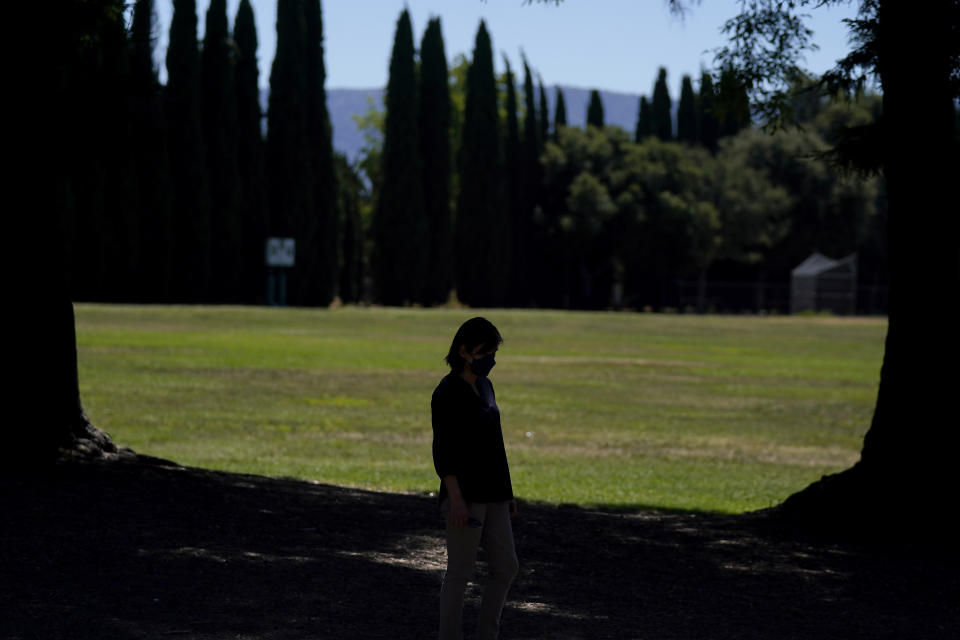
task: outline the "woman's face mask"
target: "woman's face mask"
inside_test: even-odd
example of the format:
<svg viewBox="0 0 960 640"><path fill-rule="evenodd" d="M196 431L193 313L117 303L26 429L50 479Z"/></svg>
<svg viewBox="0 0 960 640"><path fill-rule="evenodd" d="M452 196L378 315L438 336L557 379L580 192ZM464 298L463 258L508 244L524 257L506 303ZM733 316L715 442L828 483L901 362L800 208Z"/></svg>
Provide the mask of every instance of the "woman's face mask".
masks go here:
<svg viewBox="0 0 960 640"><path fill-rule="evenodd" d="M470 364L470 369L475 375L485 377L490 373L495 364L495 358L493 352L487 355L475 358Z"/></svg>

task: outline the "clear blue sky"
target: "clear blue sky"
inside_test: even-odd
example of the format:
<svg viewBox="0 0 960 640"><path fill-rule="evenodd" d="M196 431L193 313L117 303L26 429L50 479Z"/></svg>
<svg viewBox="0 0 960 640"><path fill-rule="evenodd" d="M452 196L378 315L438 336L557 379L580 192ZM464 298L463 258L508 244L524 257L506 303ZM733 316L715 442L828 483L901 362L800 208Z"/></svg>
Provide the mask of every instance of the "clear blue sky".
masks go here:
<svg viewBox="0 0 960 640"><path fill-rule="evenodd" d="M692 9L683 20L671 15L664 0L566 0L558 6L553 3L528 5L519 0L322 0L327 88L376 88L385 86L396 21L404 6L409 9L413 23L415 41L419 44L428 19L440 16L448 60L460 52L471 56L477 25L484 18L493 41L497 71L503 71L502 56L507 55L515 69L520 65L520 51L524 51L531 66L547 86L557 84L650 95L658 67L667 67L671 95L677 98L683 73L698 78L701 67L712 67L712 49L724 43L719 30L725 20L737 14L739 3L733 0L707 0ZM857 1L834 7L809 9L811 27L820 50L807 56L806 68L821 74L849 49L847 31L841 19L855 16ZM261 86L267 86L275 48L276 0L252 0L260 45L258 54ZM159 26L157 53L161 78L165 79L164 57L173 1L157 0ZM201 38L209 0L197 0L199 31ZM231 26L240 0L228 0L228 14Z"/></svg>

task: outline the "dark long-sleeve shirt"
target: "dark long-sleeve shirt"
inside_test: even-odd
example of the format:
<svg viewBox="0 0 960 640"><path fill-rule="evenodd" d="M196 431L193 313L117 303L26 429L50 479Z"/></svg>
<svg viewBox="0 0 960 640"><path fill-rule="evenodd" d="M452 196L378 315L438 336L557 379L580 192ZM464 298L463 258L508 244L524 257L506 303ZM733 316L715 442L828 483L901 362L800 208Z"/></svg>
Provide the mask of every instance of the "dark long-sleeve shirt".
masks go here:
<svg viewBox="0 0 960 640"><path fill-rule="evenodd" d="M432 395L433 459L436 472L441 479L440 501L448 495L443 478L450 474L456 476L463 497L468 502L496 502L512 500L514 496L501 428L500 413L496 403L492 383L485 377L477 377L476 384L479 395L475 393L469 383L459 376L452 373L441 380Z"/></svg>

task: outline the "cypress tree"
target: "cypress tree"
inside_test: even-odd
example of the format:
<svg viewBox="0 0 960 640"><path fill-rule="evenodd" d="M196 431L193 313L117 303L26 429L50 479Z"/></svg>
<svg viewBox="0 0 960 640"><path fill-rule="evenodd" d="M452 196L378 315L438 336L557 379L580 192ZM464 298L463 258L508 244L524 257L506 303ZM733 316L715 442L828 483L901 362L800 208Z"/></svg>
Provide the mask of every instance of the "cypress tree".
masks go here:
<svg viewBox="0 0 960 640"><path fill-rule="evenodd" d="M529 202L523 181L523 161L517 112L518 108L516 93L515 79L506 56L504 56L506 92L506 121L504 145L504 207L512 233L512 270L510 303L515 306L524 304L526 295L526 250L527 252L525 209Z"/></svg>
<svg viewBox="0 0 960 640"><path fill-rule="evenodd" d="M677 140L693 145L697 140L696 135L696 116L695 97L691 79L689 75L684 75L682 79L682 86L680 100L678 107L677 120Z"/></svg>
<svg viewBox="0 0 960 640"><path fill-rule="evenodd" d="M701 86L696 105L697 125L697 140L712 153L716 153L719 134L719 124L717 119L715 106L716 98L711 74L705 71L701 75Z"/></svg>
<svg viewBox="0 0 960 640"><path fill-rule="evenodd" d="M645 139L653 135L653 128L651 108L646 96L641 96L639 102L638 117L635 134L635 141L639 143Z"/></svg>
<svg viewBox="0 0 960 640"><path fill-rule="evenodd" d="M259 93L259 73L256 54L258 43L253 11L249 0L241 0L234 25L234 39L236 50L237 158L241 195L238 212L243 232L241 236L242 248L241 278L242 282L242 301L250 303L262 298L266 274L264 262L265 242L267 231L264 180L264 146L262 132L262 116Z"/></svg>
<svg viewBox="0 0 960 640"><path fill-rule="evenodd" d="M474 306L503 305L508 291L506 282L509 272L509 231L501 203L501 181L499 119L491 43L485 24L482 20L477 32L473 57L468 71L462 137L458 167L460 190L457 201L457 215L455 223L455 249L458 295L461 301Z"/></svg>
<svg viewBox="0 0 960 640"><path fill-rule="evenodd" d="M751 122L749 102L749 98L746 87L733 68L727 67L721 72L717 94L717 109L720 121L720 136L722 137L734 135L742 129L749 126Z"/></svg>
<svg viewBox="0 0 960 640"><path fill-rule="evenodd" d="M155 4L153 0L137 0L134 8L130 36L131 60L131 93L133 124L130 149L133 168L136 173L139 207L139 226L140 260L138 265L139 293L137 299L144 302L160 302L168 300L172 241L171 216L171 195L167 138L167 127L156 66L153 59L156 23Z"/></svg>
<svg viewBox="0 0 960 640"><path fill-rule="evenodd" d="M525 253L526 261L525 295L520 302L525 306L534 305L537 292L541 291L543 278L548 277L545 266L546 239L538 222L542 222L542 210L545 199L541 159L550 135L550 122L548 104L542 78L538 78L539 90L539 116L540 134L537 140L537 154L535 160L536 183L532 185L531 201L526 210Z"/></svg>
<svg viewBox="0 0 960 640"><path fill-rule="evenodd" d="M423 186L424 210L430 240L423 302L430 304L441 304L447 301L453 288L453 223L450 203L451 195L451 104L447 66L440 18L429 20L421 45L419 122L420 149L423 166Z"/></svg>
<svg viewBox="0 0 960 640"><path fill-rule="evenodd" d="M539 194L541 179L541 168L539 160L545 142L542 138L543 124L539 119L535 101L534 86L530 69L524 58L524 120L522 146L520 152L519 202L515 220L514 241L514 304L525 305L529 303L533 284L537 276L534 272L537 261L537 246L534 241L533 214Z"/></svg>
<svg viewBox="0 0 960 640"><path fill-rule="evenodd" d="M586 122L587 126L594 126L602 129L604 125L604 112L602 102L598 90L591 90L587 111Z"/></svg>
<svg viewBox="0 0 960 640"><path fill-rule="evenodd" d="M532 75L526 59L524 59L524 127L523 131L524 145L524 189L529 190L531 185L539 185L539 155L545 143L541 137L542 127L538 119Z"/></svg>
<svg viewBox="0 0 960 640"><path fill-rule="evenodd" d="M58 60L56 72L70 75L51 80L67 99L59 108L69 105L69 125L60 126L56 140L63 150L56 160L48 157L51 176L62 168L61 181L55 181L60 208L56 210L70 261L65 263L75 298L89 300L123 300L132 298L131 287L135 286L137 205L135 175L128 158L132 123L129 45L122 20L115 20L113 15L102 15L102 22L94 27L80 19L78 25L69 29L73 34L91 29L84 37L97 38L71 51L72 60ZM108 9L105 1L86 5L90 17L102 9L107 14L120 11L116 4ZM43 54L55 57L61 52L55 41ZM57 112L55 117L62 121L68 119L68 114ZM22 133L18 128L14 133L14 143ZM44 126L55 127L56 123L48 122ZM32 122L36 113L28 113Z"/></svg>
<svg viewBox="0 0 960 640"><path fill-rule="evenodd" d="M549 138L550 123L548 105L546 95L543 84L542 79L539 79L539 110L538 119L540 127L540 134L538 139L539 143L538 150L538 157L543 151L546 143Z"/></svg>
<svg viewBox="0 0 960 640"><path fill-rule="evenodd" d="M412 29L408 11L404 10L398 19L391 59L386 98L386 118L381 165L382 179L374 217L373 242L373 269L380 301L392 305L422 301L427 262L426 232L418 124L418 101Z"/></svg>
<svg viewBox="0 0 960 640"><path fill-rule="evenodd" d="M360 199L363 188L363 181L343 154L337 153L335 157L339 201L338 208L342 215L341 254L341 265L339 271L339 297L343 303L353 303L360 302L363 296L363 234Z"/></svg>
<svg viewBox="0 0 960 640"><path fill-rule="evenodd" d="M339 199L330 121L326 98L322 16L320 0L304 0L306 34L305 60L307 119L307 138L311 193L305 223L305 237L308 244L302 254L304 263L300 283L299 297L302 303L314 306L328 306L336 296L338 283L340 214L338 206Z"/></svg>
<svg viewBox="0 0 960 640"><path fill-rule="evenodd" d="M304 256L310 249L306 229L309 213L312 209L312 186L307 145L307 100L305 64L306 26L302 0L277 0L277 44L270 77L270 92L268 110L268 125L265 162L268 188L268 236L293 238L296 244L295 266L290 271L291 302L299 303L297 286L303 275ZM278 279L287 275L276 273Z"/></svg>
<svg viewBox="0 0 960 640"><path fill-rule="evenodd" d="M567 125L566 109L564 95L562 90L559 85L556 88L556 101L554 117L553 141L557 141L559 137L559 132L560 128Z"/></svg>
<svg viewBox="0 0 960 640"><path fill-rule="evenodd" d="M658 77L654 87L651 110L652 133L662 140L668 141L673 139L673 131L671 111L672 104L667 85L667 70L661 66L658 73Z"/></svg>
<svg viewBox="0 0 960 640"><path fill-rule="evenodd" d="M155 41L156 16L154 0L136 0L133 10L132 20L129 37L132 93L137 96L144 95L157 95L159 88L158 74L153 57Z"/></svg>
<svg viewBox="0 0 960 640"><path fill-rule="evenodd" d="M211 300L218 302L237 302L241 299L242 239L242 226L239 209L241 195L238 162L238 134L234 47L228 28L226 0L211 0L207 13L201 63L203 129L211 204Z"/></svg>
<svg viewBox="0 0 960 640"><path fill-rule="evenodd" d="M100 122L96 139L98 162L102 168L104 179L102 197L104 227L99 241L103 244L104 272L99 295L104 299L114 301L130 301L135 299L139 288L137 274L139 247L139 206L135 170L128 158L133 127L133 111L130 96L130 51L126 30L121 21L110 21L101 32L101 75L94 81L96 112L94 118Z"/></svg>
<svg viewBox="0 0 960 640"><path fill-rule="evenodd" d="M166 62L168 75L166 94L173 201L172 205L174 246L171 253L173 271L172 296L177 301L201 302L206 300L210 278L210 251L211 239L210 210L200 112L200 63L197 42L197 23L196 6L194 0L174 0Z"/></svg>

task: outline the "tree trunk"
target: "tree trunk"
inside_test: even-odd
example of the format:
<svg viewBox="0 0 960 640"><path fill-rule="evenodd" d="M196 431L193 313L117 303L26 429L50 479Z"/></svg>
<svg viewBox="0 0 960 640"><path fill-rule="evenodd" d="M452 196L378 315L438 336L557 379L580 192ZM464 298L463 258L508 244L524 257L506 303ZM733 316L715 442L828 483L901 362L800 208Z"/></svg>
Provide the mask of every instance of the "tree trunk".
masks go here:
<svg viewBox="0 0 960 640"><path fill-rule="evenodd" d="M98 457L119 452L107 434L92 425L83 410L79 393L73 305L64 297L54 296L31 305L25 319L27 324L19 334L27 349L23 350L21 364L16 374L14 402L20 405L19 419L12 430L13 437L4 448L4 468L15 473L40 470L51 465L62 454L86 457Z"/></svg>
<svg viewBox="0 0 960 640"><path fill-rule="evenodd" d="M10 216L11 263L7 278L8 316L12 325L8 347L8 408L0 464L1 473L33 472L51 464L63 449L88 455L118 452L108 436L91 425L80 404L73 308L67 292L63 217L71 202L70 156L83 150L66 149L69 129L87 124L78 121L70 107L79 99L71 86L81 44L111 19L117 19L113 3L102 0L97 3L74 2L50 15L48 8L38 4L28 6L34 21L44 19L52 45L40 51L35 65L15 65L24 78L15 78L13 84L23 88L24 100L16 105L23 110L12 119L19 123L10 155L17 158L8 200L18 203L19 213ZM78 261L84 258L84 247L74 248Z"/></svg>
<svg viewBox="0 0 960 640"><path fill-rule="evenodd" d="M950 0L936 0L919 9L902 2L881 1L879 13L879 68L883 91L884 170L889 204L888 232L890 276L889 325L873 422L865 438L860 461L850 470L826 478L789 498L782 507L786 513L868 527L881 523L916 526L921 533L957 531L952 516L960 482L955 467L959 429L955 402L960 361L960 332L958 326L960 291L960 234L954 188L960 169L952 115L950 40L954 19Z"/></svg>

